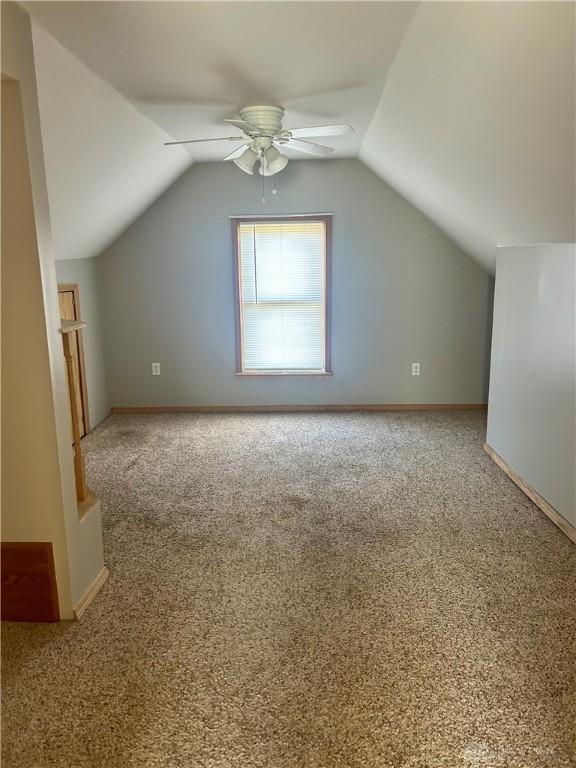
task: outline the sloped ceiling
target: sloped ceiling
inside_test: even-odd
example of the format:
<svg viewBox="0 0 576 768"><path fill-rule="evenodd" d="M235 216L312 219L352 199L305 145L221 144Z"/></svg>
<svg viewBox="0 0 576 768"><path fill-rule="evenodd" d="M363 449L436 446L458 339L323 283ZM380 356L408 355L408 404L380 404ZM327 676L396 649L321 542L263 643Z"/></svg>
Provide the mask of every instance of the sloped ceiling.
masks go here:
<svg viewBox="0 0 576 768"><path fill-rule="evenodd" d="M42 134L55 253L57 259L84 258L98 255L192 163L192 157L182 148L167 154L161 142L171 139L169 135L141 113L111 86L93 73L41 28L33 24L33 36Z"/></svg>
<svg viewBox="0 0 576 768"><path fill-rule="evenodd" d="M226 117L235 117L239 108L251 104L281 104L285 109L285 127L333 122L351 122L357 131L352 137L337 137L331 142L337 156L355 156L381 96L385 78L418 4L407 2L135 2L32 2L25 4L35 18L69 50L175 138L217 137L236 133L221 121ZM206 143L188 148L195 160L219 160L230 151L225 144Z"/></svg>
<svg viewBox="0 0 576 768"><path fill-rule="evenodd" d="M575 241L575 93L574 4L569 2L435 2L421 4L388 75L382 98L362 145L360 158L451 235L463 248L490 270L494 268L496 246Z"/></svg>
<svg viewBox="0 0 576 768"><path fill-rule="evenodd" d="M184 149L161 147L168 133L174 138L226 136L221 120L249 102L280 103L287 108L285 126L349 121L356 129L355 136L329 138L337 156L358 156L374 171L416 205L488 269L493 268L496 245L574 241L574 3L565 2L175 2L32 2L25 4L35 19L69 49L56 54L45 32L43 46L53 50L44 60L39 46L38 72L44 119L48 174L60 232L69 232L60 254L91 255L139 213L191 160L219 160L229 145L207 144ZM106 86L122 106L126 124L97 100ZM84 96L82 78L73 78L61 68L80 68L100 86ZM81 226L70 221L77 208L82 208ZM57 118L71 112L73 121ZM128 109L135 129L128 128ZM83 110L72 108L80 98ZM94 219L101 205L105 214Z"/></svg>

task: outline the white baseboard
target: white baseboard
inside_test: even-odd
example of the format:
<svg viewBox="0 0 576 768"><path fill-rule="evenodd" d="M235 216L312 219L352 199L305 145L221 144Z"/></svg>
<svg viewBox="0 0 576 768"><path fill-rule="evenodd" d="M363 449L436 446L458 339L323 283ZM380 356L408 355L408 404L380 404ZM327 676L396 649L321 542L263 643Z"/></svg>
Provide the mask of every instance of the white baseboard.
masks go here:
<svg viewBox="0 0 576 768"><path fill-rule="evenodd" d="M77 604L74 608L74 619L77 620L82 616L90 604L94 599L109 575L108 569L104 566Z"/></svg>

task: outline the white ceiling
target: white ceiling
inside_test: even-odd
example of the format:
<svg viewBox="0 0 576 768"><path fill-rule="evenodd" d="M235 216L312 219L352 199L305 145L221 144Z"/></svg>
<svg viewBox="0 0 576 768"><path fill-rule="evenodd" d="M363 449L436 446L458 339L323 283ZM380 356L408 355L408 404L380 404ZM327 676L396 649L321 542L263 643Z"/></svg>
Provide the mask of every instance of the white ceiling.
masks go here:
<svg viewBox="0 0 576 768"><path fill-rule="evenodd" d="M381 101L360 152L360 158L438 224L488 269L494 269L496 246L575 241L575 109L575 4L570 2L434 2L421 5L390 70Z"/></svg>
<svg viewBox="0 0 576 768"><path fill-rule="evenodd" d="M496 245L574 241L575 114L574 95L574 3L566 2L56 2L26 2L32 16L79 59L139 111L143 121L178 139L232 134L220 121L248 103L277 103L287 108L286 127L327 122L349 122L356 128L355 136L326 139L339 156L359 155L364 162L423 211L488 269L493 269ZM230 151L230 144L193 145L190 160L216 160ZM114 169L102 152L91 172L100 178L94 186L102 190ZM45 102L60 87L55 73L44 78ZM57 203L61 208L78 206L72 184ZM83 133L80 117L73 129L60 120L61 132ZM118 145L128 147L135 134L123 131ZM182 149L153 147L167 158ZM140 147L151 147L142 123ZM121 128L105 114L110 134ZM53 163L62 162L66 143L60 138L60 154ZM157 165L148 163L145 152L142 161L152 174Z"/></svg>
<svg viewBox="0 0 576 768"><path fill-rule="evenodd" d="M364 135L380 99L385 78L418 4L407 2L32 2L25 4L35 18L67 48L176 139L238 135L221 121L225 117L234 117L240 107L253 104L277 104L286 108L285 128L347 121L357 130L353 136L327 139L324 143L335 147L335 156L357 155ZM188 148L195 160L220 160L234 145L208 143Z"/></svg>
<svg viewBox="0 0 576 768"><path fill-rule="evenodd" d="M33 36L39 107L54 248L57 259L84 258L98 255L190 165L192 159L181 147L174 147L174 152L167 153L163 143L170 137L136 109L113 88L88 69L46 31L34 24Z"/></svg>

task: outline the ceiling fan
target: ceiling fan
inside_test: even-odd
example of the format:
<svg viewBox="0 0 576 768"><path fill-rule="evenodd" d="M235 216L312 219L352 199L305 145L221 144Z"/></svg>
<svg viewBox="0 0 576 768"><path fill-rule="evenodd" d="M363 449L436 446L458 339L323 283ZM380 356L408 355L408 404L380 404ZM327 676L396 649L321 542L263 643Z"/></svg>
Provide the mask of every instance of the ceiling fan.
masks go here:
<svg viewBox="0 0 576 768"><path fill-rule="evenodd" d="M259 162L259 173L263 176L271 176L283 170L288 163L288 158L278 150L284 148L320 157L326 156L334 152L333 148L306 140L311 138L350 134L355 131L349 124L340 124L286 129L282 127L283 108L275 106L249 106L239 110L239 117L235 119L227 119L223 121L241 130L245 136L238 136L165 142L165 146L214 141L244 141L242 145L226 156L223 161L233 161L240 169L249 174L253 174L257 163Z"/></svg>

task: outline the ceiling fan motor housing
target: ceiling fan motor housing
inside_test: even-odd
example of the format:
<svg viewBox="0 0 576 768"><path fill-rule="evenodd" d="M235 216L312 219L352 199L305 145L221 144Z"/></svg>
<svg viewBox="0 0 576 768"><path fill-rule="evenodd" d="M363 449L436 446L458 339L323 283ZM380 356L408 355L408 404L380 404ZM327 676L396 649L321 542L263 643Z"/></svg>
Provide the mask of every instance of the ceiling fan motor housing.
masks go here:
<svg viewBox="0 0 576 768"><path fill-rule="evenodd" d="M254 126L258 128L261 133L268 136L273 136L281 130L284 111L282 107L268 106L249 106L239 110L240 117Z"/></svg>

